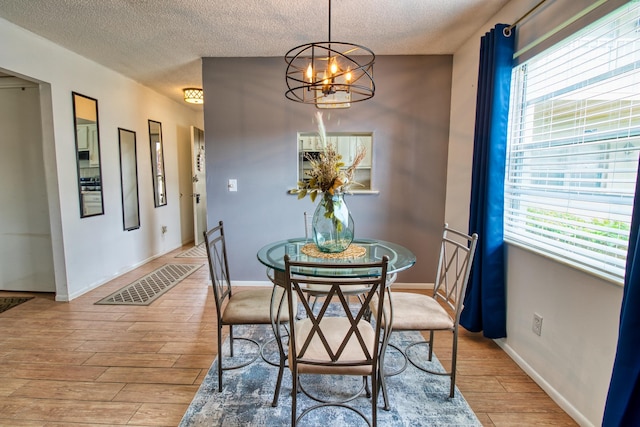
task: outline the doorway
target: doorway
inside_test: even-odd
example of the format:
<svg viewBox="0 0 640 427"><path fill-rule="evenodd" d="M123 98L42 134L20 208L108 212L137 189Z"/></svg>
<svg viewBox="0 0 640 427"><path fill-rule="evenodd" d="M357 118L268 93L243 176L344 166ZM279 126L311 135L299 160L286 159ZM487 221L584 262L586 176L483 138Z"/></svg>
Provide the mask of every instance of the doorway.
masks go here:
<svg viewBox="0 0 640 427"><path fill-rule="evenodd" d="M192 176L193 190L192 195L193 201L194 223L194 245L199 245L204 241L204 237L203 233L207 230L206 172L205 163L205 148L204 131L194 126L191 126L191 142L192 164Z"/></svg>
<svg viewBox="0 0 640 427"><path fill-rule="evenodd" d="M3 154L0 159L0 290L42 292L56 292L52 236L45 164L42 123L40 85L11 75L0 72L0 126L3 136L0 145Z"/></svg>

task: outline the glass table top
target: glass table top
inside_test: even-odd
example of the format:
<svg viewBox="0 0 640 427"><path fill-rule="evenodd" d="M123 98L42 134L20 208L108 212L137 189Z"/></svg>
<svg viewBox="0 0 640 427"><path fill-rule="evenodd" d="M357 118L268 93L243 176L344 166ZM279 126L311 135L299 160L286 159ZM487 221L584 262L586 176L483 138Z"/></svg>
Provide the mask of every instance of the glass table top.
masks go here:
<svg viewBox="0 0 640 427"><path fill-rule="evenodd" d="M385 254L389 259L388 268L388 274L396 273L409 268L415 264L416 257L409 249L394 243L371 239L355 239L351 244L362 248L362 254L356 257L344 258L337 257L327 258L320 256L313 256L303 253L303 246L314 243L304 238L294 238L268 244L258 251L257 258L264 265L282 273L285 269L284 258L285 254L289 255L290 259L298 261L326 263L362 263L379 262ZM342 277L362 277L372 274L362 269L351 269L345 268L333 273ZM317 268L312 271L304 271L305 274L322 276L326 275L322 268Z"/></svg>

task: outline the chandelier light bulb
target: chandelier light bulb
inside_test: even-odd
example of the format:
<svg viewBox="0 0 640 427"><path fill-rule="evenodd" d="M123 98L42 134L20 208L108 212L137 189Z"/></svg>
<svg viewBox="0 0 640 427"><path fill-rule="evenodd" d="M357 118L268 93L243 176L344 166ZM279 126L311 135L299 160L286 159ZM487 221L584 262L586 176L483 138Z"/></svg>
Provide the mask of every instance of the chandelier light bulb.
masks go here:
<svg viewBox="0 0 640 427"><path fill-rule="evenodd" d="M313 81L313 69L312 64L309 64L308 68L307 69L306 75L309 82L312 83Z"/></svg>
<svg viewBox="0 0 640 427"><path fill-rule="evenodd" d="M336 74L338 70L338 66L336 60L332 58L330 68L330 73L331 75L335 75Z"/></svg>

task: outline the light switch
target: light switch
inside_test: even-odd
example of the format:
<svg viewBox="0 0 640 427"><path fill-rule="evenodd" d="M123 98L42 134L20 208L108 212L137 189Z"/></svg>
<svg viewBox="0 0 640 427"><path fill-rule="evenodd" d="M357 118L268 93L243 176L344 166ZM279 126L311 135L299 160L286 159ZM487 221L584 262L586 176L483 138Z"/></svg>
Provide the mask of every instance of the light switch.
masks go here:
<svg viewBox="0 0 640 427"><path fill-rule="evenodd" d="M237 184L237 179L229 179L228 182L228 191L231 192L236 192L238 191Z"/></svg>

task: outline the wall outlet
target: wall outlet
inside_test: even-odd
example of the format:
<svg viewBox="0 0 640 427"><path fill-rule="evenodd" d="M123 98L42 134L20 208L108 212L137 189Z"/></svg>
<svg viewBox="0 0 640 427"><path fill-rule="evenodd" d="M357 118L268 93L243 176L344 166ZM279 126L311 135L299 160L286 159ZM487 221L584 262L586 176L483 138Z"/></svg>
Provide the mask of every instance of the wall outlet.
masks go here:
<svg viewBox="0 0 640 427"><path fill-rule="evenodd" d="M161 230L162 234L166 234L167 232L167 227L168 226L165 225L161 226Z"/></svg>
<svg viewBox="0 0 640 427"><path fill-rule="evenodd" d="M542 316L538 315L539 314L534 313L533 318L532 330L536 335L541 336L542 324L543 319Z"/></svg>

